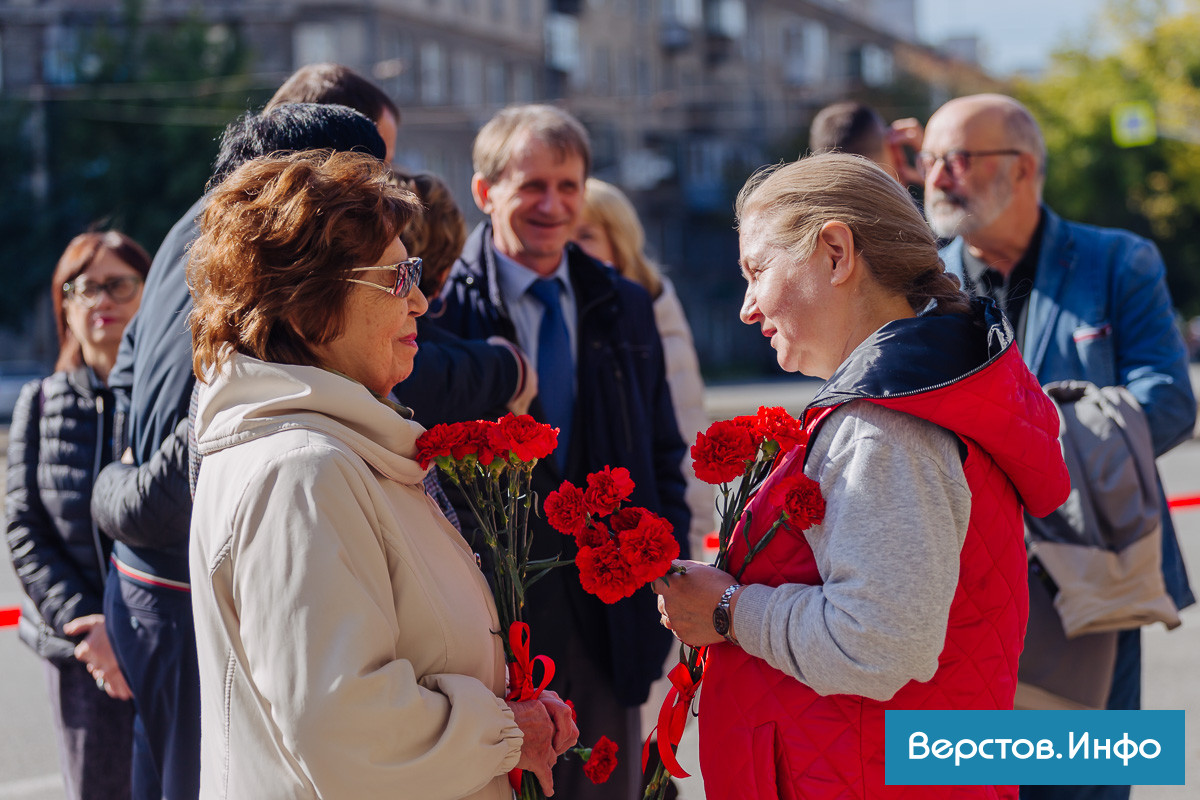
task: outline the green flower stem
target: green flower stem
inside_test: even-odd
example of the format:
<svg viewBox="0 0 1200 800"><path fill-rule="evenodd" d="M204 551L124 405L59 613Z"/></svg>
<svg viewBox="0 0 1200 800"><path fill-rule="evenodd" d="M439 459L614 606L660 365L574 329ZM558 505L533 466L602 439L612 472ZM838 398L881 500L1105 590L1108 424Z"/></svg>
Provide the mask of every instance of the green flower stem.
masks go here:
<svg viewBox="0 0 1200 800"><path fill-rule="evenodd" d="M719 485L721 495L717 502L721 523L718 533L718 551L713 566L725 571L729 570L729 552L732 535L739 522L744 522L743 531L749 529L752 518L747 508L750 499L770 473L778 456L778 447L761 449L755 461L748 464L746 472L738 483L736 492L728 482ZM643 800L663 800L670 784L670 776L660 759L643 795ZM738 581L752 559L768 544L784 521L782 516L749 551L735 577ZM681 661L686 663L693 682L701 680L703 671L697 650L681 645Z"/></svg>

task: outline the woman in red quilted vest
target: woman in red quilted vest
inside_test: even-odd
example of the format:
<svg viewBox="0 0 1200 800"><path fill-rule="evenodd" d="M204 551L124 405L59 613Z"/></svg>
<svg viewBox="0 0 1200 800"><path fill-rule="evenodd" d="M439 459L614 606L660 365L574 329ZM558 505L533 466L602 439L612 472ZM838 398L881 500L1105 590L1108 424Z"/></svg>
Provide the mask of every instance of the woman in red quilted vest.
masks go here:
<svg viewBox="0 0 1200 800"><path fill-rule="evenodd" d="M751 524L734 532L730 574L692 561L667 587L657 582L664 623L689 645L713 645L700 698L700 760L708 798L1016 798L1016 787L887 786L884 779L884 712L889 709L1011 709L1028 608L1022 509L1044 516L1063 502L1070 486L1057 439L1059 419L1014 345L1011 325L992 304L967 299L939 261L934 238L905 190L878 167L858 157L830 153L757 173L736 200L742 269L747 285L740 319L768 336L782 368L827 381L803 415L809 443L787 453L749 505ZM747 565L746 552L781 515L772 487L801 472L818 483L825 503L824 520L799 534L783 527Z"/></svg>

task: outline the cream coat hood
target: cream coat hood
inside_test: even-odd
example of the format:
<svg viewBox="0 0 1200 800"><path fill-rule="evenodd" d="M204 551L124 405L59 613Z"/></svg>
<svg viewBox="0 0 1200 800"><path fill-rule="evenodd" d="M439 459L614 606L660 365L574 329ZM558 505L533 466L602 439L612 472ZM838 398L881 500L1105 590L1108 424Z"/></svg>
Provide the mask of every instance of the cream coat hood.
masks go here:
<svg viewBox="0 0 1200 800"><path fill-rule="evenodd" d="M504 654L491 593L468 545L423 490L424 471L415 462L415 440L424 430L354 381L323 369L266 363L238 355L200 390L196 427L202 463L193 509L189 558L201 689L201 800L238 800L263 797L419 797L425 800L512 800L505 774L519 759L523 735L504 699Z"/></svg>
<svg viewBox="0 0 1200 800"><path fill-rule="evenodd" d="M254 439L288 429L305 428L322 431L342 440L384 477L406 484L419 484L427 473L416 461L416 439L426 430L418 423L404 418L393 406L376 398L366 387L342 375L315 367L273 364L238 354L215 376L210 370L209 385L201 390L195 425L198 449L201 457Z"/></svg>

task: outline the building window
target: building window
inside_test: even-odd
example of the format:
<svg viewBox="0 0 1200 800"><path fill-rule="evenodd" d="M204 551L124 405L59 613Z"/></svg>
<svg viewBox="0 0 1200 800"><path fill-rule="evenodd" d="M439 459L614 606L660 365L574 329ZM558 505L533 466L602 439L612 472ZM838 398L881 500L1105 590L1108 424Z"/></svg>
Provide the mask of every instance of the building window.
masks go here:
<svg viewBox="0 0 1200 800"><path fill-rule="evenodd" d="M617 58L614 67L614 95L621 98L629 98L633 92L633 79L632 57L627 54Z"/></svg>
<svg viewBox="0 0 1200 800"><path fill-rule="evenodd" d="M608 46L600 45L595 50L593 56L594 60L592 80L595 93L601 96L608 96L611 86L611 75L610 56Z"/></svg>
<svg viewBox="0 0 1200 800"><path fill-rule="evenodd" d="M48 84L67 85L73 84L77 81L76 68L76 60L79 46L77 30L61 25L49 25L44 30L43 73L43 81Z"/></svg>
<svg viewBox="0 0 1200 800"><path fill-rule="evenodd" d="M573 73L580 67L579 21L577 16L550 12L546 17L544 30L546 59L547 67L564 73Z"/></svg>
<svg viewBox="0 0 1200 800"><path fill-rule="evenodd" d="M440 105L446 102L446 74L444 49L439 42L423 42L420 47L420 75L421 97L422 102L431 105Z"/></svg>
<svg viewBox="0 0 1200 800"><path fill-rule="evenodd" d="M491 0L491 18L493 22L503 22L506 16L507 8L507 0Z"/></svg>
<svg viewBox="0 0 1200 800"><path fill-rule="evenodd" d="M507 81L505 65L501 60L488 60L486 67L485 82L486 100L487 104L494 107L504 105L507 101Z"/></svg>
<svg viewBox="0 0 1200 800"><path fill-rule="evenodd" d="M747 25L745 5L742 0L711 0L707 6L706 11L707 17L706 22L708 31L713 35L730 39L737 39L744 36Z"/></svg>
<svg viewBox="0 0 1200 800"><path fill-rule="evenodd" d="M892 54L886 50L874 44L867 44L862 47L861 56L861 77L864 83L869 86L884 86L893 83L894 64Z"/></svg>
<svg viewBox="0 0 1200 800"><path fill-rule="evenodd" d="M803 85L818 83L826 78L828 68L829 50L828 32L825 26L818 22L806 21L797 26L792 26L784 32L784 77L790 84Z"/></svg>
<svg viewBox="0 0 1200 800"><path fill-rule="evenodd" d="M643 57L638 57L635 66L635 85L637 94L642 97L649 97L653 92L651 66L647 59Z"/></svg>
<svg viewBox="0 0 1200 800"><path fill-rule="evenodd" d="M514 67L513 74L513 103L529 103L534 101L535 95L533 68L527 64L519 64Z"/></svg>
<svg viewBox="0 0 1200 800"><path fill-rule="evenodd" d="M455 105L467 108L477 108L483 104L484 97L482 56L478 52L472 51L462 51L457 54L455 60L455 74L453 82Z"/></svg>
<svg viewBox="0 0 1200 800"><path fill-rule="evenodd" d="M520 25L526 28L533 25L534 21L534 9L533 0L517 0L518 6L518 17Z"/></svg>
<svg viewBox="0 0 1200 800"><path fill-rule="evenodd" d="M703 20L703 13L700 0L662 0L661 13L663 21L677 23L689 28L697 28Z"/></svg>
<svg viewBox="0 0 1200 800"><path fill-rule="evenodd" d="M294 57L295 67L307 64L338 61L336 41L336 32L333 25L325 23L303 23L296 26L293 39Z"/></svg>

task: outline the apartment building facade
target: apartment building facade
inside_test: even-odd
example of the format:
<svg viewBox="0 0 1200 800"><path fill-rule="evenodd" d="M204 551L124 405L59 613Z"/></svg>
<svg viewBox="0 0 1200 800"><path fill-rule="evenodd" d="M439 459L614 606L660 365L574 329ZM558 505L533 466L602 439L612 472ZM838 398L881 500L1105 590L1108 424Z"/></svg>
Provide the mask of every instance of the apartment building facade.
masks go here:
<svg viewBox="0 0 1200 800"><path fill-rule="evenodd" d="M692 320L703 364L715 371L730 365L760 366L773 360L768 349L735 319L740 292L731 209L732 196L755 167L782 158L795 158L814 111L838 98L885 96L899 82L916 83L924 94L905 112L921 116L952 95L998 85L978 69L915 42L915 0L321 0L204 0L140 0L140 15L147 30L200 18L212 37L235 37L251 50L253 82L269 91L297 66L318 61L342 62L374 78L403 110L397 162L443 175L471 219L478 219L469 195L470 147L475 131L498 109L512 103L543 101L561 103L582 119L593 135L596 174L625 188L642 212L652 252L667 265ZM78 52L89 28L120 19L113 3L100 0L0 0L0 94L35 96L87 80L87 59Z"/></svg>

